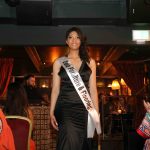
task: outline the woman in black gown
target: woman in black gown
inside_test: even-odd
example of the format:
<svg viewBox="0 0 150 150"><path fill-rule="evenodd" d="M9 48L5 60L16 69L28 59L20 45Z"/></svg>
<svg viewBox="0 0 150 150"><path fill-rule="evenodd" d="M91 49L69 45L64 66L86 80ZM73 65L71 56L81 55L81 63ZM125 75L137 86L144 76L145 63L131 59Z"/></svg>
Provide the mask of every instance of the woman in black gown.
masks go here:
<svg viewBox="0 0 150 150"><path fill-rule="evenodd" d="M53 83L51 95L51 99L50 116L52 126L58 131L57 150L91 150L91 146L90 139L87 138L87 130L88 112L85 107L83 103L75 89L72 83L65 70L63 67L62 67L58 57L55 61L53 65ZM89 92L94 105L97 112L99 112L98 104L98 100L96 84L96 66L94 60L88 56L88 54L85 43L85 39L80 29L75 27L73 27L66 32L66 43L68 46L68 52L66 56L69 61L72 65L79 73L86 87Z"/></svg>

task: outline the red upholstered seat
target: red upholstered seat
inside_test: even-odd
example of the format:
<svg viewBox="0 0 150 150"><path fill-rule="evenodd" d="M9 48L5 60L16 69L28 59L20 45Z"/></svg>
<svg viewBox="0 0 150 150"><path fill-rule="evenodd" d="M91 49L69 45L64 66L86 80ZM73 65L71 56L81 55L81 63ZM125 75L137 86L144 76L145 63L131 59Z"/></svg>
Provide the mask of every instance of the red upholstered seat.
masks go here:
<svg viewBox="0 0 150 150"><path fill-rule="evenodd" d="M10 127L12 131L14 138L14 139L16 150L30 150L30 141L32 129L32 124L30 120L28 118L20 116L6 116L6 117L8 124Z"/></svg>

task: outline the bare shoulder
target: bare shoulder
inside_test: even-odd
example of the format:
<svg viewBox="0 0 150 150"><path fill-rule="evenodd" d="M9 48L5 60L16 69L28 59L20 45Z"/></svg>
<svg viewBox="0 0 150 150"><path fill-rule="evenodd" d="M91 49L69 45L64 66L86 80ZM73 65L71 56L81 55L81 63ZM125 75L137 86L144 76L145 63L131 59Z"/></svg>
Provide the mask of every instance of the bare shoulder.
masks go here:
<svg viewBox="0 0 150 150"><path fill-rule="evenodd" d="M53 63L54 64L59 64L60 62L60 58L56 58Z"/></svg>
<svg viewBox="0 0 150 150"><path fill-rule="evenodd" d="M61 64L60 62L60 58L56 58L53 63L53 66L56 67L60 68Z"/></svg>

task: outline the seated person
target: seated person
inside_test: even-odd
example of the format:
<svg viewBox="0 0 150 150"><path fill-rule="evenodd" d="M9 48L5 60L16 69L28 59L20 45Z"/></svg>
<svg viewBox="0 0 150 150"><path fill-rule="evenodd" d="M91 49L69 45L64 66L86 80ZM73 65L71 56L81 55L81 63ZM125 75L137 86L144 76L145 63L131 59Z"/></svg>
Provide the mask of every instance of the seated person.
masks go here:
<svg viewBox="0 0 150 150"><path fill-rule="evenodd" d="M35 83L36 80L34 75L32 74L30 74L24 77L25 80L24 85L25 83L24 87L27 94L28 100L30 105L31 104L41 104L42 98L38 90L38 88L36 88Z"/></svg>
<svg viewBox="0 0 150 150"><path fill-rule="evenodd" d="M29 118L31 121L34 128L33 118L33 115L31 110L28 104L28 101L26 93L24 87L17 83L11 83L8 88L7 97L6 105L4 110L5 110L6 115L14 115L23 116ZM35 145L33 140L31 138L30 143L30 150L35 150Z"/></svg>
<svg viewBox="0 0 150 150"><path fill-rule="evenodd" d="M146 111L145 117L144 117L142 122L138 129L137 128L137 133L142 137L145 139L146 139L145 144L143 150L150 150L150 102L145 102L144 100L144 106L147 112Z"/></svg>
<svg viewBox="0 0 150 150"><path fill-rule="evenodd" d="M12 132L10 128L7 123L6 118L5 120L5 115L3 113L1 109L0 110L0 150L15 150L15 148L13 136Z"/></svg>

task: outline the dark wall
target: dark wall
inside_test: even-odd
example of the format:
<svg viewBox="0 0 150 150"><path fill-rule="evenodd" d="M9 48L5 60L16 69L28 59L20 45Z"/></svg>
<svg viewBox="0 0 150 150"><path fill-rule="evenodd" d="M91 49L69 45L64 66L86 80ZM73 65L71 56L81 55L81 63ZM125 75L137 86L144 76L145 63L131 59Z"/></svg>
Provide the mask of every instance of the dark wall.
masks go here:
<svg viewBox="0 0 150 150"><path fill-rule="evenodd" d="M56 26L25 26L9 24L1 24L0 27L0 45L64 45L65 43L65 33L71 26L64 25ZM117 26L98 26L94 25L92 26L79 26L87 37L89 45L90 44L126 44L132 44L132 36L131 27Z"/></svg>
<svg viewBox="0 0 150 150"><path fill-rule="evenodd" d="M90 44L109 44L116 45L114 44L125 45L134 44L132 41L132 27L127 23L126 8L126 0L110 0L106 1L102 0L97 0L93 1L91 0L71 0L73 1L67 0L54 0L52 4L50 0L26 0L23 2L27 2L27 9L22 2L15 7L11 7L6 4L4 0L0 0L0 45L65 45L65 34L66 30L70 28L72 24L74 25L78 25L83 31L87 36L88 42ZM52 21L52 25L42 26L20 25L15 25L19 22L18 14L20 14L26 10L28 11L35 3L37 7L31 11L31 15L35 14L34 18L35 20L35 16L38 17L39 23L43 22L43 17L40 21L40 16L36 14L40 11L37 8L41 8L45 11L51 9L52 13L49 17L51 17ZM19 18L24 21L29 19L30 15L25 15L25 14ZM16 8L21 7L22 5L24 9L19 9L19 11L16 11ZM47 1L52 5L52 7L47 7ZM12 20L12 24L10 23Z"/></svg>

